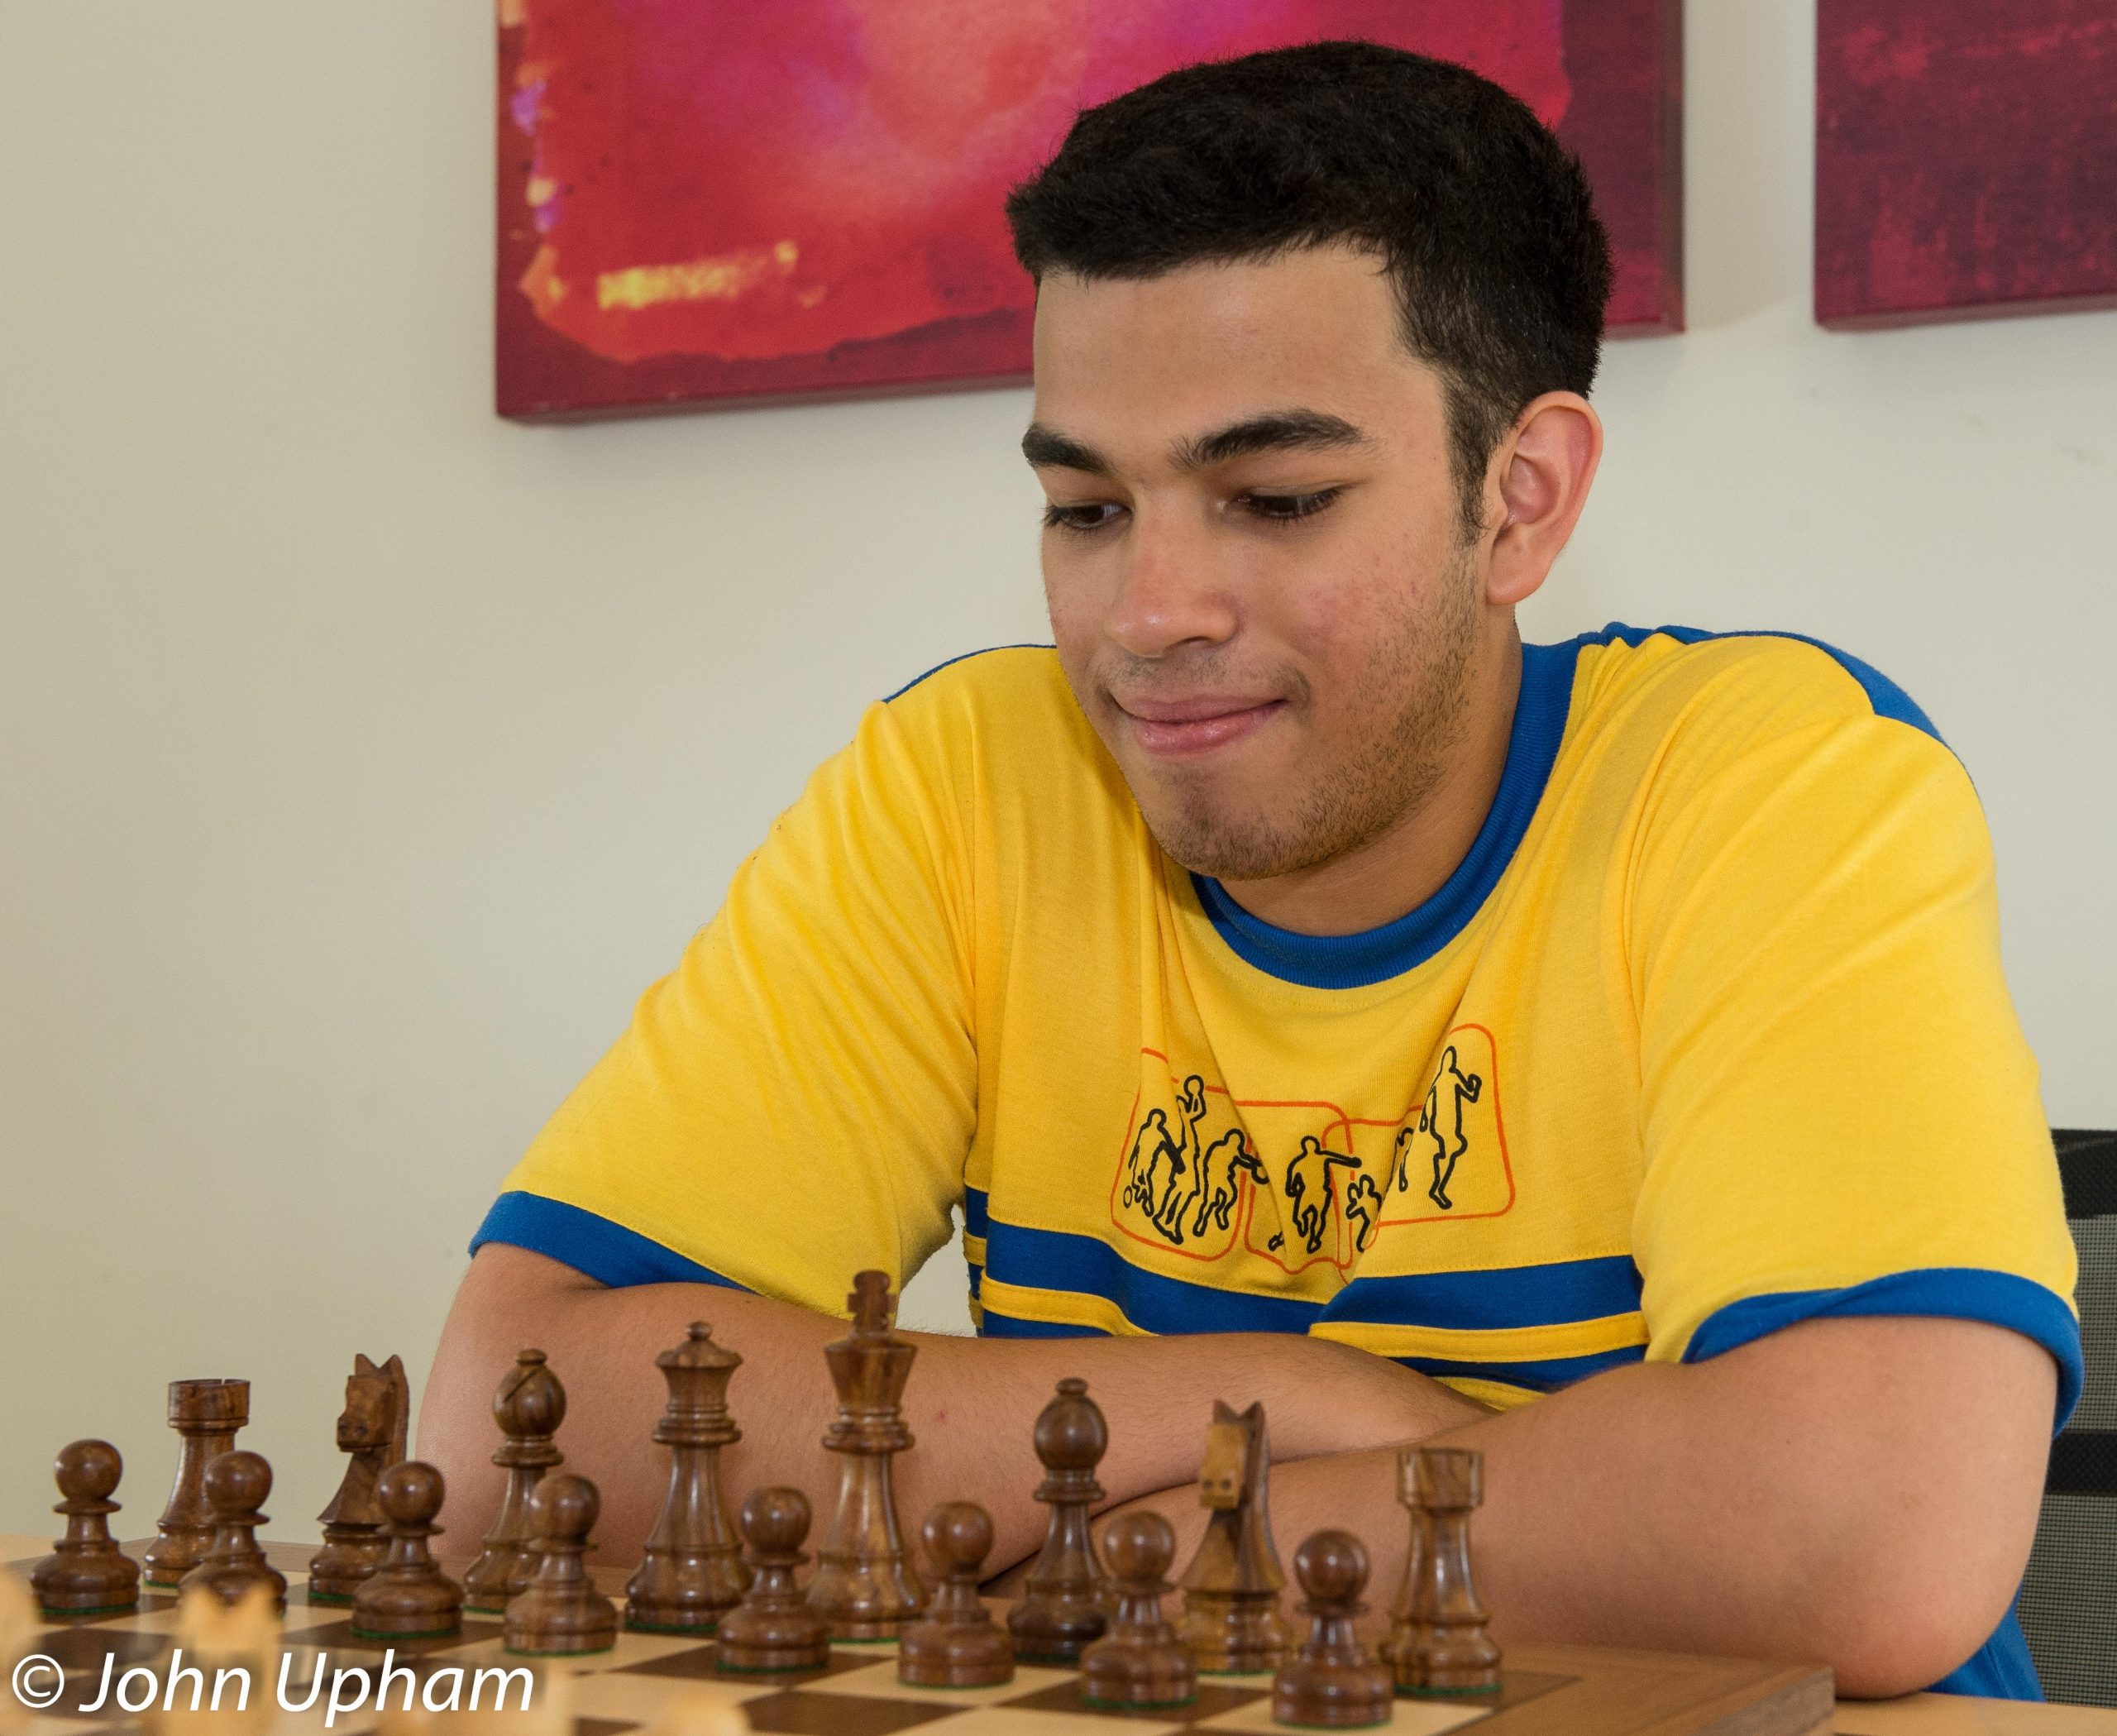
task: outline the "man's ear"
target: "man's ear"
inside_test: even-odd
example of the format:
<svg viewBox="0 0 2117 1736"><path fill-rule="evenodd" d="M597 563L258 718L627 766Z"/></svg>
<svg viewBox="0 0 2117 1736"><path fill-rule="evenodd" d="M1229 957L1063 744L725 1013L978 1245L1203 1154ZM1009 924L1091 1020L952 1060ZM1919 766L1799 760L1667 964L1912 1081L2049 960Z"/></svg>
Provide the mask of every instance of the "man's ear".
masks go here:
<svg viewBox="0 0 2117 1736"><path fill-rule="evenodd" d="M1488 474L1488 524L1494 524L1486 586L1488 602L1510 606L1523 601L1538 589L1570 537L1583 509L1601 456L1604 434L1597 413L1584 397L1564 391L1546 394L1531 401L1496 451Z"/></svg>

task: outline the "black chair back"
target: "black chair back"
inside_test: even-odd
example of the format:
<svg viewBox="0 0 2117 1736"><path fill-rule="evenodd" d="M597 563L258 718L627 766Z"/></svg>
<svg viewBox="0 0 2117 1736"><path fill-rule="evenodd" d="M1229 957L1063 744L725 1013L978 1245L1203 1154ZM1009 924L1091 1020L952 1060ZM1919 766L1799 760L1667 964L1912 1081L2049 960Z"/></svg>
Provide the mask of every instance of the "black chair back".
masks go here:
<svg viewBox="0 0 2117 1736"><path fill-rule="evenodd" d="M2117 1131L2056 1130L2053 1135L2063 1180L2068 1221L2078 1249L2080 1272L2077 1292L2086 1373L2081 1399L2068 1425L2053 1441L2045 1495L2018 1611L2048 1697L2055 1701L2117 1708Z"/></svg>

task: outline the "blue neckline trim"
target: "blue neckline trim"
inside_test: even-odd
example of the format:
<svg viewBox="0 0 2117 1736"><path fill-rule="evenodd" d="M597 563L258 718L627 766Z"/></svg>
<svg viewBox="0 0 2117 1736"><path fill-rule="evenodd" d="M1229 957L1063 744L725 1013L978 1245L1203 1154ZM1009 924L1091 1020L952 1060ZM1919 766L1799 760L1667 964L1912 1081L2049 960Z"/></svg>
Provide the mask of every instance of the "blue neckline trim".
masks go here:
<svg viewBox="0 0 2117 1736"><path fill-rule="evenodd" d="M903 696L933 677L959 662L996 651L1017 649L1055 650L1054 644L1025 642L1006 645L985 648L957 654L928 669L885 697L882 703L890 703Z"/></svg>
<svg viewBox="0 0 2117 1736"><path fill-rule="evenodd" d="M1354 935L1320 936L1300 934L1269 924L1241 908L1215 879L1193 873L1192 878L1199 901L1222 939L1244 962L1276 978L1302 986L1325 988L1363 988L1407 973L1433 957L1464 929L1491 894L1528 830L1557 757L1570 710L1575 667L1584 638L1557 645L1524 645L1521 686L1498 790L1472 847L1446 882L1423 903L1390 923Z"/></svg>

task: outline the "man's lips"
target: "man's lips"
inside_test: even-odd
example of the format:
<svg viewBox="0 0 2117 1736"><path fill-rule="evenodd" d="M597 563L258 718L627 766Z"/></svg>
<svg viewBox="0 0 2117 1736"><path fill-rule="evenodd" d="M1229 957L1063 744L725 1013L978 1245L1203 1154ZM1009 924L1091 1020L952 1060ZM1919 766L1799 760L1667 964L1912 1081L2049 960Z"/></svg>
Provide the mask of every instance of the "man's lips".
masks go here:
<svg viewBox="0 0 2117 1736"><path fill-rule="evenodd" d="M1152 701L1143 699L1116 702L1127 718L1135 742L1145 753L1159 757L1177 758L1206 753L1243 738L1265 723L1283 707L1284 701L1234 696L1202 696L1179 701Z"/></svg>

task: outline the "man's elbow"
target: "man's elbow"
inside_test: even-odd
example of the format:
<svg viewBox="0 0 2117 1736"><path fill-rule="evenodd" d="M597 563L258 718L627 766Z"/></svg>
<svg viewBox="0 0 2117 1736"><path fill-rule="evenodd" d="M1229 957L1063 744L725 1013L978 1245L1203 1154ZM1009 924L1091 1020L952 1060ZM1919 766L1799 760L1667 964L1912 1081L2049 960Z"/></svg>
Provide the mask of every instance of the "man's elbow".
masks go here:
<svg viewBox="0 0 2117 1736"><path fill-rule="evenodd" d="M1975 1655L2006 1616L2019 1581L2022 1563L1997 1556L1967 1562L1962 1553L1943 1560L1939 1551L1923 1544L1875 1550L1860 1571L1845 1571L1842 1557L1832 1578L1832 1591L1811 1600L1811 1639L1814 1657L1833 1669L1838 1693L1852 1698L1885 1698L1928 1689Z"/></svg>

